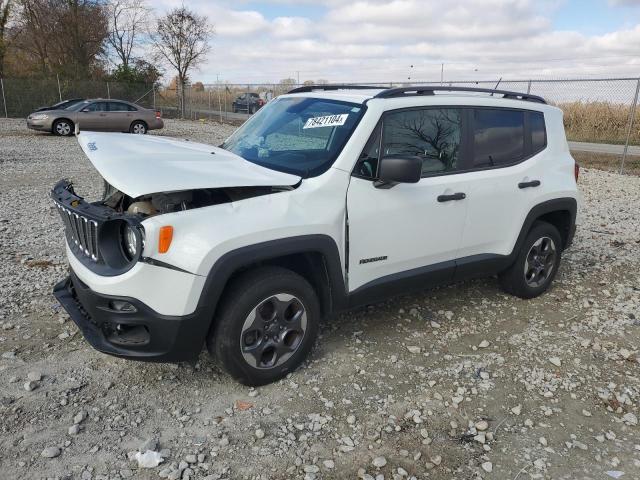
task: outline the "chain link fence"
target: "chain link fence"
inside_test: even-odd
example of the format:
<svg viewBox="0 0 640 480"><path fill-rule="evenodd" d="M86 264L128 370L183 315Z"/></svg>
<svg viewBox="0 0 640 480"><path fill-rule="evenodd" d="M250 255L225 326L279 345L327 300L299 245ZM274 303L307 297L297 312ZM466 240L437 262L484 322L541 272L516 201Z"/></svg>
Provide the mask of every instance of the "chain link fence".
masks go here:
<svg viewBox="0 0 640 480"><path fill-rule="evenodd" d="M184 117L192 119L208 119L224 122L241 123L275 97L303 85L288 83L234 84L221 82L210 84L197 83L184 86L184 104L181 103L180 88L156 86L142 83L125 83L85 80L81 81L58 78L46 79L30 78L26 79L0 78L3 107L0 113L10 117L25 117L36 108L70 98L107 98L127 100L148 108L160 110L165 117ZM613 146L597 153L603 158L608 156L608 164L619 159L619 171L627 167L640 169L640 110L637 106L640 87L640 78L609 78L605 79L502 80L433 82L427 81L395 82L356 82L383 88L426 85L460 86L503 89L539 95L563 110L567 138L574 142L604 143ZM585 156L591 147L571 145L575 155L575 148L582 148Z"/></svg>

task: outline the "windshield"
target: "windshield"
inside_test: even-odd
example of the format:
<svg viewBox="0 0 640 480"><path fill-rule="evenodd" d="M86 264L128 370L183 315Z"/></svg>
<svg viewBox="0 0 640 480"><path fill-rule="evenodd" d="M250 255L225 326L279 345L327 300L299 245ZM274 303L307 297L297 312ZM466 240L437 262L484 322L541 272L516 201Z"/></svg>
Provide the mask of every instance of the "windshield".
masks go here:
<svg viewBox="0 0 640 480"><path fill-rule="evenodd" d="M325 99L302 97L287 97L274 100L261 109L220 146L238 155L249 161L272 169L305 177L317 176L327 170L334 162L361 117L364 110L362 105Z"/></svg>

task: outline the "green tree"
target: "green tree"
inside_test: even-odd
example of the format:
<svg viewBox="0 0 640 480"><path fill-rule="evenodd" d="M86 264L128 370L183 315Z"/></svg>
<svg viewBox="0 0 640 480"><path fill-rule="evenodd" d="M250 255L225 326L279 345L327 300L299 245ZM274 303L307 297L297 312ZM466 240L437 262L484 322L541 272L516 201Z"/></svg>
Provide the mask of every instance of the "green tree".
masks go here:
<svg viewBox="0 0 640 480"><path fill-rule="evenodd" d="M120 64L116 68L109 76L110 80L117 82L130 83L148 83L155 84L159 81L161 74L156 66L144 60L136 59L129 63L129 65Z"/></svg>

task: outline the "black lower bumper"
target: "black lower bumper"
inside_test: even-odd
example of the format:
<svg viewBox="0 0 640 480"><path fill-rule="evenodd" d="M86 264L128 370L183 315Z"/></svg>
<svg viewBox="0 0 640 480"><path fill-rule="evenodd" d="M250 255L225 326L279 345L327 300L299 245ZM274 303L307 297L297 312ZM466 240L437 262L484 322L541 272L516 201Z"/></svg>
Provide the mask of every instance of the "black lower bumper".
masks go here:
<svg viewBox="0 0 640 480"><path fill-rule="evenodd" d="M79 328L88 342L97 350L115 356L147 361L166 362L188 361L196 358L202 350L211 319L207 317L208 313L199 308L192 314L184 316L168 316L159 314L143 303L133 298L104 295L93 291L79 280L72 271L70 276L55 285L53 293Z"/></svg>

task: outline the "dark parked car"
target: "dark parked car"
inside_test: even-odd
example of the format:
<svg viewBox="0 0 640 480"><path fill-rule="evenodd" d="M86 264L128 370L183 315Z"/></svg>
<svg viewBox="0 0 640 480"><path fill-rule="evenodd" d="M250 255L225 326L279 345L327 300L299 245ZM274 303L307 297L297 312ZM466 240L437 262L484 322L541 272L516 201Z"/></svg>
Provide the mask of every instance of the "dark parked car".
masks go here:
<svg viewBox="0 0 640 480"><path fill-rule="evenodd" d="M256 93L244 93L235 99L232 105L234 113L242 112L246 112L250 114L253 114L263 106L267 103Z"/></svg>
<svg viewBox="0 0 640 480"><path fill-rule="evenodd" d="M77 98L73 99L64 100L50 106L46 106L40 107L33 112L47 111L52 110L62 110L67 108L73 105L85 100L84 98Z"/></svg>
<svg viewBox="0 0 640 480"><path fill-rule="evenodd" d="M110 99L91 99L75 103L65 108L31 113L27 119L27 126L31 129L51 132L57 135L65 136L73 134L76 123L82 130L128 132L138 134L145 134L148 130L159 129L164 127L160 112L142 107L127 101Z"/></svg>

